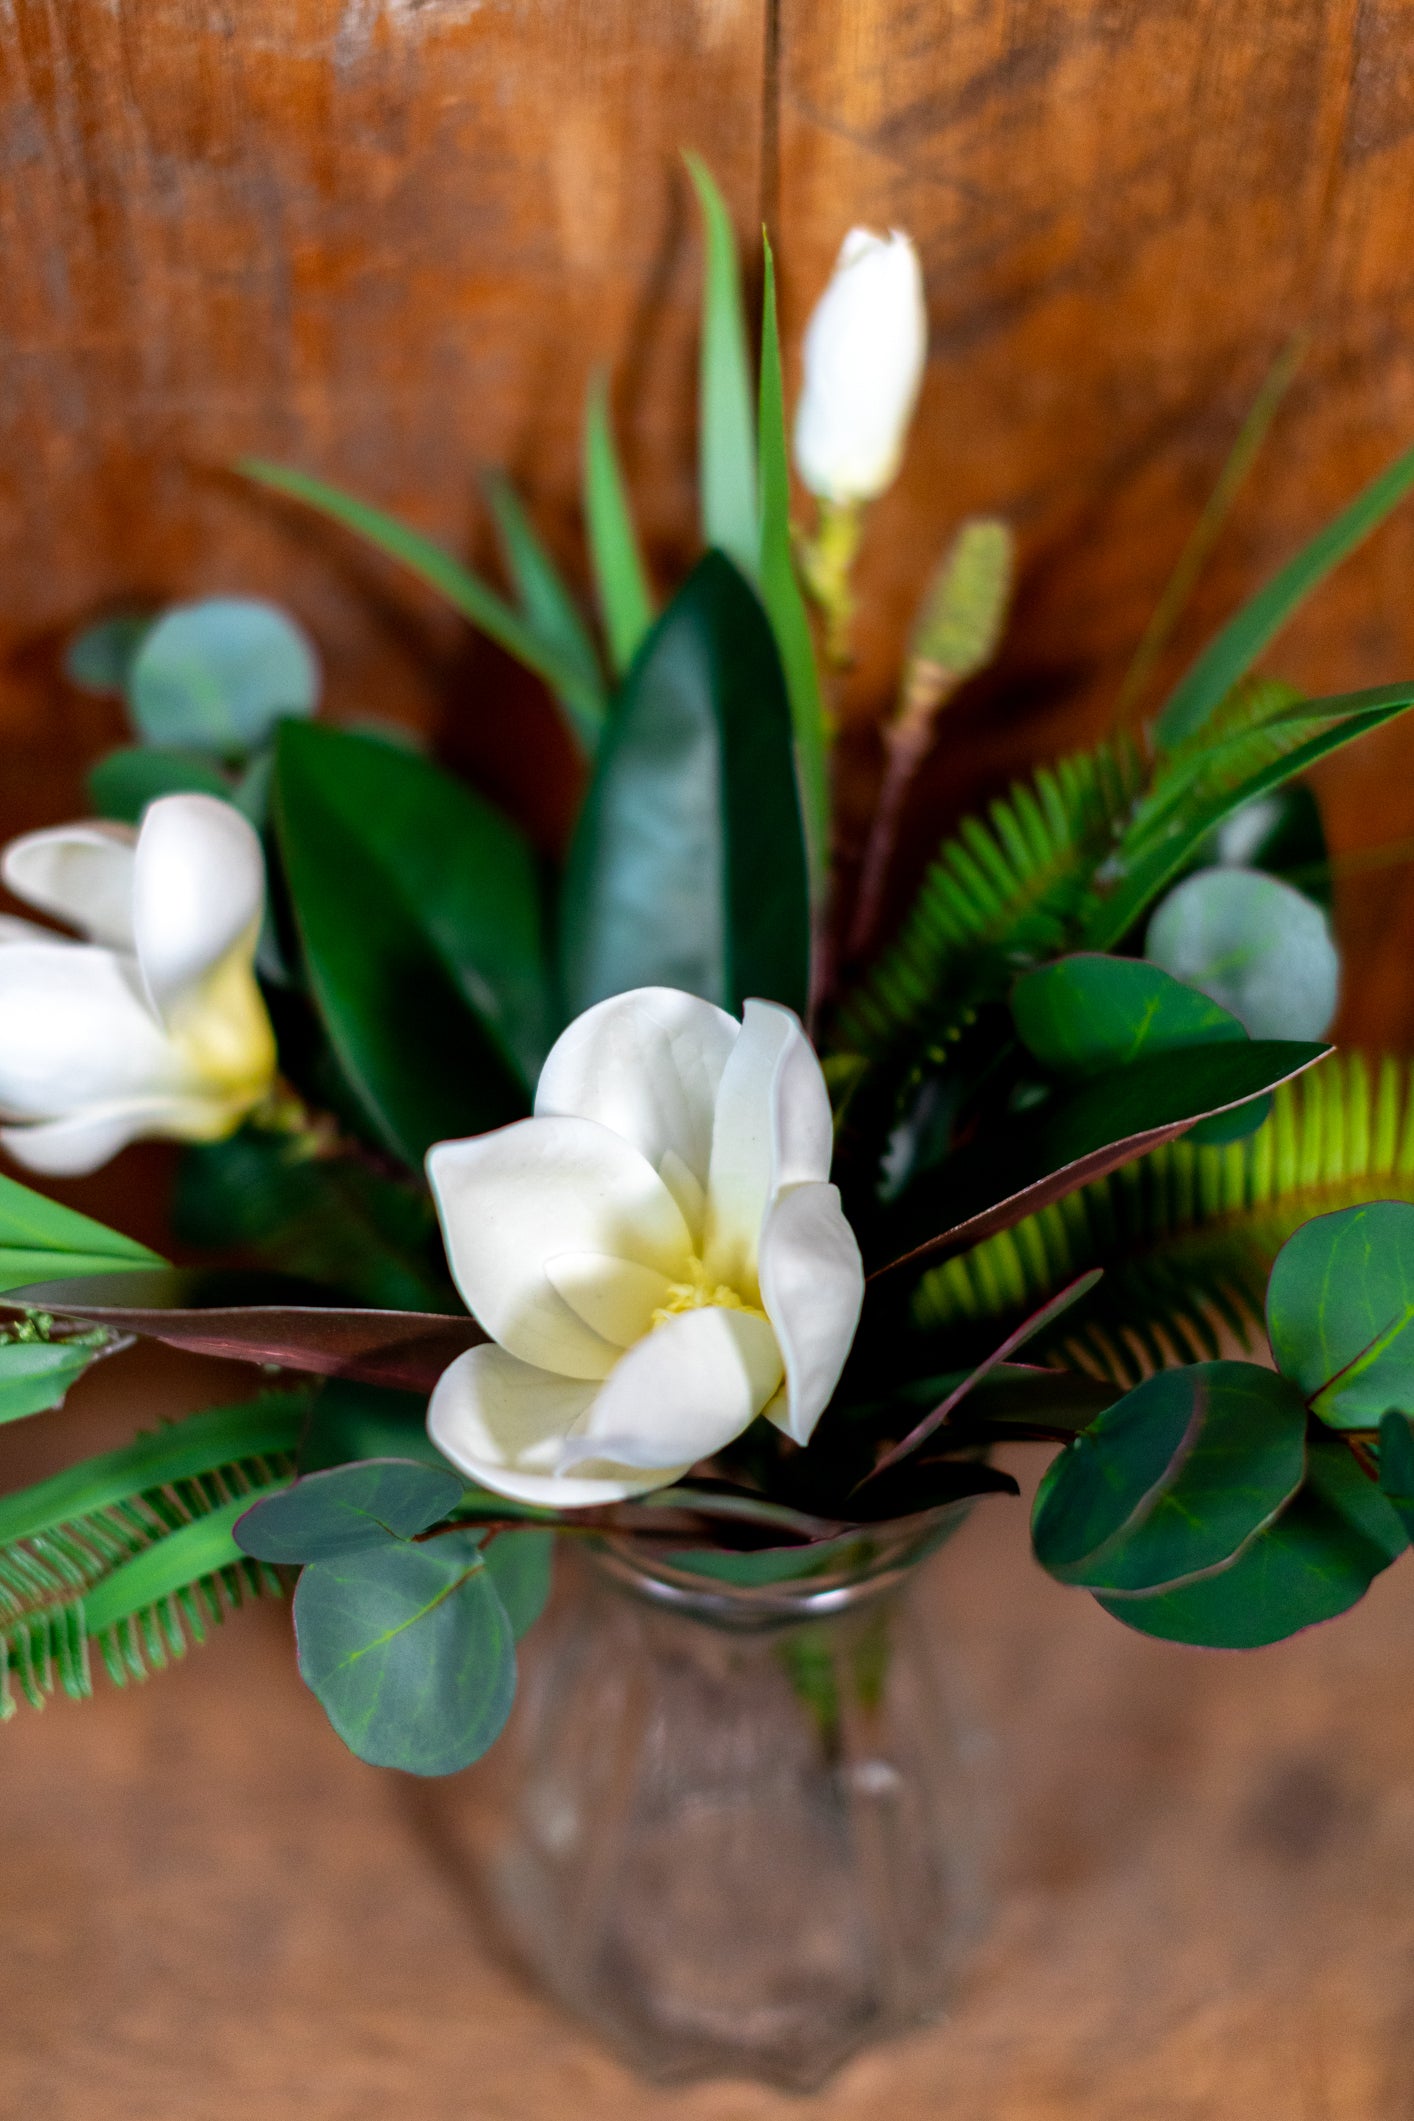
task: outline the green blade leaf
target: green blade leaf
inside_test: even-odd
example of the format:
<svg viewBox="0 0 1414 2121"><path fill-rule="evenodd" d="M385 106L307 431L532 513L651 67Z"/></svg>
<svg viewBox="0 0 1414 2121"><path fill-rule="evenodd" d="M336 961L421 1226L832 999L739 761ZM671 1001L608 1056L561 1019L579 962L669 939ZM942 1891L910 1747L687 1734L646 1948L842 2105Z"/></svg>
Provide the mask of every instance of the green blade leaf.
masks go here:
<svg viewBox="0 0 1414 2121"><path fill-rule="evenodd" d="M761 563L755 435L750 364L735 236L724 200L704 162L694 154L684 157L701 209L706 247L702 304L699 419L699 485L703 543L726 553L749 578L755 580Z"/></svg>
<svg viewBox="0 0 1414 2121"><path fill-rule="evenodd" d="M236 1543L246 1554L274 1563L299 1564L333 1559L414 1536L447 1518L460 1502L465 1484L453 1471L408 1459L376 1458L303 1475L292 1487L253 1505L235 1526Z"/></svg>
<svg viewBox="0 0 1414 2121"><path fill-rule="evenodd" d="M0 1293L46 1279L80 1276L86 1273L107 1274L126 1267L149 1268L164 1264L159 1256L141 1244L6 1177L0 1176Z"/></svg>
<svg viewBox="0 0 1414 2121"><path fill-rule="evenodd" d="M70 1387L94 1359L95 1347L61 1342L31 1341L0 1341L0 1425L60 1407Z"/></svg>
<svg viewBox="0 0 1414 2121"><path fill-rule="evenodd" d="M831 832L831 806L826 715L809 618L794 562L791 534L789 460L773 254L768 239L764 243L764 283L759 415L759 441L761 489L760 592L775 634L790 701L813 890L817 903L826 886Z"/></svg>
<svg viewBox="0 0 1414 2121"><path fill-rule="evenodd" d="M507 571L515 585L524 617L553 658L578 674L575 686L557 692L585 754L592 754L599 739L608 705L604 681L594 640L554 562L534 528L509 481L498 475L487 481L487 496L497 527Z"/></svg>
<svg viewBox="0 0 1414 2121"><path fill-rule="evenodd" d="M486 1130L525 1115L525 1078L544 1039L544 1003L535 883L530 857L509 824L428 762L372 739L313 725L285 724L280 733L274 793L275 827L312 991L338 1061L380 1140L414 1168L434 1141Z"/></svg>
<svg viewBox="0 0 1414 2121"><path fill-rule="evenodd" d="M1299 1388L1314 1412L1334 1428L1375 1428L1389 1409L1414 1412L1414 1202L1372 1201L1315 1218L1296 1231L1277 1256L1267 1289L1267 1327L1278 1369Z"/></svg>
<svg viewBox="0 0 1414 2121"><path fill-rule="evenodd" d="M1252 1036L1268 1038L1315 1038L1327 1034L1338 1004L1340 963L1328 920L1319 906L1292 887L1258 870L1233 866L1201 870L1178 885L1152 914L1145 941L1146 957L1231 1011Z"/></svg>
<svg viewBox="0 0 1414 2121"><path fill-rule="evenodd" d="M1306 1481L1293 1500L1268 1528L1257 1535L1227 1568L1184 1587L1150 1596L1102 1597L1098 1602L1114 1617L1139 1632L1164 1639L1225 1648L1253 1648L1274 1642L1345 1611L1362 1597L1372 1581L1407 1545L1406 1535L1393 1509L1338 1439L1316 1435L1309 1438Z"/></svg>
<svg viewBox="0 0 1414 2121"><path fill-rule="evenodd" d="M231 780L208 758L193 753L128 747L110 752L89 770L86 786L91 804L99 815L112 821L136 825L150 802L172 793L201 793L229 800L233 792Z"/></svg>
<svg viewBox="0 0 1414 2121"><path fill-rule="evenodd" d="M1080 952L1024 974L1012 989L1012 1013L1019 1035L1030 1052L1046 1066L1066 1075L1083 1076L1123 1067L1145 1055L1243 1038L1244 1028L1228 1011L1159 967L1142 961Z"/></svg>
<svg viewBox="0 0 1414 2121"><path fill-rule="evenodd" d="M134 724L146 743L166 749L189 749L229 758L242 758L268 741L281 718L312 716L318 703L321 671L305 631L281 607L261 598L215 597L172 607L146 633L128 672L127 694Z"/></svg>
<svg viewBox="0 0 1414 2121"><path fill-rule="evenodd" d="M499 1734L509 1712L515 1688L515 1654L511 1625L472 1535L452 1534L419 1545L397 1542L304 1568L295 1594L294 1611L300 1670L344 1744L368 1763L428 1776L454 1773L480 1757Z"/></svg>
<svg viewBox="0 0 1414 2121"><path fill-rule="evenodd" d="M606 380L601 374L592 382L587 404L584 450L584 507L597 600L612 667L619 677L627 671L654 619L654 602L634 528L631 509L612 434Z"/></svg>
<svg viewBox="0 0 1414 2121"><path fill-rule="evenodd" d="M1054 1461L1037 1495L1031 1530L1036 1558L1057 1580L1109 1591L1150 1591L1186 1582L1226 1565L1293 1498L1304 1476L1306 1409L1299 1393L1283 1379L1250 1363L1218 1361L1161 1371L1111 1406Z"/></svg>
<svg viewBox="0 0 1414 2121"><path fill-rule="evenodd" d="M729 561L714 552L700 562L641 650L606 736L571 850L565 886L563 987L573 1015L606 996L643 985L678 986L739 1013L748 996L776 1000L803 1013L809 992L810 929L805 854L784 681L769 624L754 593Z"/></svg>
<svg viewBox="0 0 1414 2121"><path fill-rule="evenodd" d="M1246 760L1246 747L1268 746L1277 752L1195 800L1180 790L1166 803L1160 824L1148 826L1137 846L1120 849L1125 868L1118 886L1102 901L1083 938L1087 949L1106 950L1120 942L1164 889L1198 855L1205 841L1229 816L1268 790L1278 788L1324 757L1393 720L1414 705L1414 687L1408 684L1302 703L1266 721L1258 732L1242 732L1203 754L1194 771L1220 780L1224 759Z"/></svg>
<svg viewBox="0 0 1414 2121"><path fill-rule="evenodd" d="M1414 450L1406 450L1267 583L1220 632L1170 695L1154 726L1160 745L1169 748L1196 732L1252 665L1312 590L1378 526L1414 483Z"/></svg>
<svg viewBox="0 0 1414 2121"><path fill-rule="evenodd" d="M536 630L505 601L436 543L381 510L316 477L253 456L240 461L236 469L255 482L304 503L349 530L408 569L517 660L536 673L561 697L575 691L578 673L561 656L550 652Z"/></svg>

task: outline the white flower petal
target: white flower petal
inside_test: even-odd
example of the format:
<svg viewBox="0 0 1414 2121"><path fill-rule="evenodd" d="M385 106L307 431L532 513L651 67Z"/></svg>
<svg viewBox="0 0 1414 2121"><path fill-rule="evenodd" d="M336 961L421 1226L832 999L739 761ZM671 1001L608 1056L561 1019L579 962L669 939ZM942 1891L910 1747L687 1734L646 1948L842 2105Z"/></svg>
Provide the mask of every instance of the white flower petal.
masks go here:
<svg viewBox="0 0 1414 2121"><path fill-rule="evenodd" d="M746 1004L743 1029L723 1074L714 1120L707 1219L707 1266L709 1274L749 1295L754 1284L761 1228L768 1207L782 1187L828 1179L833 1146L833 1127L829 1095L818 1060L797 1018L786 1008L753 999Z"/></svg>
<svg viewBox="0 0 1414 2121"><path fill-rule="evenodd" d="M719 1307L702 1307L672 1316L626 1353L593 1401L562 1454L559 1463L567 1468L592 1455L659 1471L678 1461L690 1464L723 1448L745 1429L775 1393L782 1374L782 1358L770 1325L756 1313Z"/></svg>
<svg viewBox="0 0 1414 2121"><path fill-rule="evenodd" d="M171 795L151 803L144 816L133 862L132 913L134 948L152 1004L164 1020L177 1000L194 988L247 937L252 955L264 900L264 865L259 839L248 821L230 804L207 795Z"/></svg>
<svg viewBox="0 0 1414 2121"><path fill-rule="evenodd" d="M655 1269L600 1253L570 1252L553 1255L545 1261L545 1273L552 1286L591 1330L620 1349L629 1347L650 1330L652 1312L666 1303L671 1289L667 1277Z"/></svg>
<svg viewBox="0 0 1414 2121"><path fill-rule="evenodd" d="M135 835L125 826L95 822L37 831L12 841L4 851L0 872L7 887L30 904L70 924L95 943L129 951L133 946L132 907Z"/></svg>
<svg viewBox="0 0 1414 2121"><path fill-rule="evenodd" d="M131 963L102 948L57 940L14 943L0 949L0 1110L9 1118L58 1119L91 1107L167 1094L189 1094L195 1087L139 993Z"/></svg>
<svg viewBox="0 0 1414 2121"><path fill-rule="evenodd" d="M211 1099L167 1097L91 1106L69 1117L0 1128L0 1143L18 1163L33 1171L53 1176L83 1176L96 1170L136 1139L213 1140L230 1133L240 1115L238 1109Z"/></svg>
<svg viewBox="0 0 1414 2121"><path fill-rule="evenodd" d="M435 1145L426 1162L454 1280L469 1308L494 1340L526 1362L578 1379L607 1377L621 1351L585 1325L550 1283L545 1262L567 1252L601 1253L655 1269L671 1280L684 1278L690 1239L682 1215L660 1177L635 1148L605 1126L581 1118L536 1118L472 1139Z"/></svg>
<svg viewBox="0 0 1414 2121"><path fill-rule="evenodd" d="M804 374L794 430L794 457L802 481L813 494L843 504L872 500L889 485L896 473L925 368L928 330L921 266L912 242L897 229L884 238L863 227L847 234L832 276L808 323L802 349Z"/></svg>
<svg viewBox="0 0 1414 2121"><path fill-rule="evenodd" d="M678 1205L691 1234L694 1248L700 1250L705 1226L707 1196L705 1185L673 1150L667 1150L658 1166L659 1172Z"/></svg>
<svg viewBox="0 0 1414 2121"><path fill-rule="evenodd" d="M864 1271L857 1241L842 1211L837 1187L809 1182L783 1191L769 1212L760 1244L760 1281L763 1303L780 1345L786 1366L787 1407L779 1425L804 1446L835 1389L857 1329L864 1293Z"/></svg>
<svg viewBox="0 0 1414 2121"><path fill-rule="evenodd" d="M474 1348L458 1358L439 1380L428 1407L427 1428L434 1444L462 1471L493 1491L527 1503L570 1509L613 1503L681 1476L687 1465L643 1471L594 1462L572 1477L555 1472L565 1435L582 1418L598 1389L595 1384L558 1377L522 1362L492 1344Z"/></svg>
<svg viewBox="0 0 1414 2121"><path fill-rule="evenodd" d="M578 1117L597 1121L637 1147L657 1171L671 1153L702 1183L706 1183L715 1103L724 1067L741 1030L734 1018L708 1002L671 988L642 988L606 999L580 1015L557 1040L544 1064L535 1099L536 1116Z"/></svg>
<svg viewBox="0 0 1414 2121"><path fill-rule="evenodd" d="M16 942L54 944L58 939L52 930L18 917L0 914L0 948Z"/></svg>

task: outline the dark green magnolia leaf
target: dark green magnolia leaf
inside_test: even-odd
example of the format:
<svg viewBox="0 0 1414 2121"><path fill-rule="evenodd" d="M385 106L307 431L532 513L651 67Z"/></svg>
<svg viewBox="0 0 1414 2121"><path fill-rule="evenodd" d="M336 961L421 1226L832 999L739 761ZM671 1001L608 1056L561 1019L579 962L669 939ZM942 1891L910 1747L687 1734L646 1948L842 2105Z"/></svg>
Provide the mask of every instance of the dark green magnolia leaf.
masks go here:
<svg viewBox="0 0 1414 2121"><path fill-rule="evenodd" d="M38 1281L91 1274L108 1275L125 1268L146 1269L163 1265L158 1255L131 1239L8 1178L0 1176L0 1292L23 1287Z"/></svg>
<svg viewBox="0 0 1414 2121"><path fill-rule="evenodd" d="M319 1391L299 1444L298 1464L301 1475L367 1458L415 1459L425 1465L448 1470L448 1462L429 1439L426 1429L426 1396L419 1393L399 1392L344 1379L332 1379Z"/></svg>
<svg viewBox="0 0 1414 2121"><path fill-rule="evenodd" d="M125 613L103 619L71 638L64 655L64 669L69 681L82 689L99 694L123 692L135 655L154 622L153 614Z"/></svg>
<svg viewBox="0 0 1414 2121"><path fill-rule="evenodd" d="M91 769L87 777L87 791L96 814L113 821L136 825L149 803L164 795L179 793L199 793L229 799L233 786L224 773L207 757L192 753L129 747L110 752Z"/></svg>
<svg viewBox="0 0 1414 2121"><path fill-rule="evenodd" d="M498 1532L486 1538L480 1551L499 1595L516 1639L520 1640L541 1616L549 1596L554 1545L553 1532L527 1528Z"/></svg>
<svg viewBox="0 0 1414 2121"><path fill-rule="evenodd" d="M450 1470L407 1459L383 1458L360 1461L306 1475L282 1492L256 1504L236 1523L235 1539L244 1552L272 1563L300 1564L328 1560L415 1536L448 1517L461 1500L464 1482Z"/></svg>
<svg viewBox="0 0 1414 2121"><path fill-rule="evenodd" d="M63 1342L19 1340L0 1342L0 1423L6 1423L60 1407L70 1386L81 1376L95 1356L95 1346Z"/></svg>
<svg viewBox="0 0 1414 2121"><path fill-rule="evenodd" d="M1414 1203L1375 1200L1315 1218L1296 1231L1276 1257L1267 1288L1267 1328L1277 1366L1299 1388L1314 1412L1336 1428L1375 1428L1388 1410L1414 1410Z"/></svg>
<svg viewBox="0 0 1414 2121"><path fill-rule="evenodd" d="M1380 1426L1379 1472L1381 1490L1397 1513L1407 1533L1414 1534L1414 1421L1404 1413L1390 1412L1383 1417Z"/></svg>
<svg viewBox="0 0 1414 2121"><path fill-rule="evenodd" d="M1099 1590L1151 1590L1191 1580L1223 1566L1290 1501L1303 1480L1307 1413L1298 1391L1271 1371L1248 1363L1219 1361L1161 1371L1111 1406L1052 1463L1038 1493L1032 1521L1033 1546L1040 1564L1060 1580Z"/></svg>
<svg viewBox="0 0 1414 2121"><path fill-rule="evenodd" d="M1227 1010L1154 963L1085 952L1060 959L1024 974L1013 987L1011 1007L1018 1033L1030 1052L1047 1067L1065 1075L1086 1076L1124 1067L1146 1055L1244 1038L1243 1026Z"/></svg>
<svg viewBox="0 0 1414 2121"><path fill-rule="evenodd" d="M991 1133L982 1147L959 1154L912 1184L881 1219L873 1249L892 1268L971 1245L1189 1129L1195 1121L1247 1102L1319 1060L1327 1048L1296 1042L1235 1040L1140 1058L1128 1068L1090 1078L1056 1096L1035 1113L1019 1117L1001 1142Z"/></svg>
<svg viewBox="0 0 1414 2121"><path fill-rule="evenodd" d="M285 874L313 995L339 1063L379 1139L414 1168L434 1141L486 1131L526 1114L526 1083L510 1056L529 1039L538 1004L539 936L529 857L509 825L425 761L369 739L311 725L284 724L277 754L274 812Z"/></svg>
<svg viewBox="0 0 1414 2121"><path fill-rule="evenodd" d="M1261 1038L1312 1038L1325 1036L1337 1009L1340 973L1339 957L1326 916L1314 902L1289 885L1254 868L1232 866L1203 869L1179 884L1157 908L1146 931L1145 956L1232 1013L1251 1036Z"/></svg>
<svg viewBox="0 0 1414 2121"><path fill-rule="evenodd" d="M1101 1597L1104 1609L1136 1631L1170 1640L1223 1648L1254 1648L1274 1642L1347 1610L1363 1596L1372 1580L1406 1548L1407 1536L1394 1510L1338 1439L1317 1434L1309 1440L1306 1480L1297 1495L1273 1523L1248 1544L1229 1567L1186 1586L1151 1596Z"/></svg>
<svg viewBox="0 0 1414 2121"><path fill-rule="evenodd" d="M218 597L172 607L147 632L129 670L126 690L134 723L146 743L169 749L188 748L224 757L242 757L267 741L281 718L311 716L318 703L320 680L317 658L304 632L286 612L262 598Z"/></svg>
<svg viewBox="0 0 1414 2121"><path fill-rule="evenodd" d="M644 643L607 730L573 844L565 887L563 985L573 1015L612 994L644 985L676 986L738 1012L751 996L781 1002L803 1013L808 998L810 933L805 855L793 756L791 720L780 663L766 615L746 581L722 554L706 555Z"/></svg>
<svg viewBox="0 0 1414 2121"><path fill-rule="evenodd" d="M454 1773L480 1757L499 1734L509 1712L515 1688L514 1638L505 1610L473 1535L453 1532L419 1544L392 1541L339 1559L312 1563L302 1572L293 1603L300 1672L321 1703L337 1734L356 1755L369 1763L429 1776Z"/></svg>

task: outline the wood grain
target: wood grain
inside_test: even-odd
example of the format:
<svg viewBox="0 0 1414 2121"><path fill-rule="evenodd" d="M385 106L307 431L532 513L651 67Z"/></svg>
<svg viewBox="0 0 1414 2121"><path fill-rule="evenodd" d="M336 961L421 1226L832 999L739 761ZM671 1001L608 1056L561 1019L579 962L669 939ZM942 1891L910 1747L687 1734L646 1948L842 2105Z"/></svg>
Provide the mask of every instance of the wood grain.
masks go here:
<svg viewBox="0 0 1414 2121"><path fill-rule="evenodd" d="M1232 1655L1177 1649L1126 1633L1084 1594L1055 1586L1029 1563L1022 1503L989 1501L938 1560L932 1590L991 1799L995 1911L947 2022L859 2058L807 2110L825 2121L1405 2121L1414 2108L1414 1568L1396 1567L1353 1614L1270 1651ZM182 1666L140 1688L18 1715L0 1736L0 1913L6 1937L0 2059L8 2111L59 2121L285 2121L562 2121L785 2121L805 2103L734 2083L664 2093L641 2085L505 1965L479 1911L469 1857L495 1806L495 1758L444 1785L367 1770L342 1750L295 1674L287 1610L269 1605L234 1618ZM184 1372L175 1357L148 1356L77 1389L65 1436L30 1423L21 1451L62 1453L129 1434L134 1421L231 1391L229 1365Z"/></svg>

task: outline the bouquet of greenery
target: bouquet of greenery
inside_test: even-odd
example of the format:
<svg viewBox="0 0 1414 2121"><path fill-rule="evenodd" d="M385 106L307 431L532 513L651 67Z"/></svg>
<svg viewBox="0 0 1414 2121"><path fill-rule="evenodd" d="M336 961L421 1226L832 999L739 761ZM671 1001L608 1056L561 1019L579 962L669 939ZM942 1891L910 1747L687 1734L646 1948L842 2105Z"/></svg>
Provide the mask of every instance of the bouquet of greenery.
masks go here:
<svg viewBox="0 0 1414 2121"><path fill-rule="evenodd" d="M1304 769L1414 705L1414 684L1313 701L1252 668L1292 609L1414 483L1411 451L1274 577L1202 652L1152 722L1037 770L947 837L896 933L878 943L899 816L947 700L992 656L1007 614L1012 546L1000 523L963 523L925 592L904 661L873 835L850 893L832 867L830 688L849 651L852 566L867 505L895 473L924 358L921 275L907 239L854 232L808 330L794 456L813 519L796 529L770 254L754 384L735 247L720 197L695 166L705 230L700 476L704 556L661 608L638 546L602 387L588 407L584 507L599 626L592 629L508 485L490 488L510 596L394 520L302 473L253 461L244 471L392 554L547 683L584 755L586 792L563 864L549 875L513 822L393 730L317 720L318 662L298 626L269 604L224 598L103 623L70 650L74 679L123 693L138 739L93 771L96 822L28 834L3 855L10 890L83 938L8 917L0 929L0 1104L5 1148L32 1173L88 1172L142 1135L183 1141L175 1230L206 1268L181 1268L12 1180L0 1181L0 1420L52 1409L84 1368L141 1335L289 1373L273 1387L177 1421L0 1501L0 1683L4 1703L89 1693L94 1650L119 1684L178 1654L233 1602L292 1582L300 1668L343 1740L366 1760L439 1775L484 1752L511 1706L518 1637L542 1609L554 1536L630 1537L744 1583L812 1573L902 1534L939 1537L977 1497L1018 1491L991 1453L1016 1439L1052 1447L1031 1527L1040 1565L1141 1632L1199 1644L1255 1646L1341 1612L1404 1547L1414 1518L1414 1117L1406 1065L1328 1051L1338 981L1320 817Z"/></svg>

